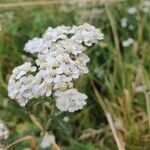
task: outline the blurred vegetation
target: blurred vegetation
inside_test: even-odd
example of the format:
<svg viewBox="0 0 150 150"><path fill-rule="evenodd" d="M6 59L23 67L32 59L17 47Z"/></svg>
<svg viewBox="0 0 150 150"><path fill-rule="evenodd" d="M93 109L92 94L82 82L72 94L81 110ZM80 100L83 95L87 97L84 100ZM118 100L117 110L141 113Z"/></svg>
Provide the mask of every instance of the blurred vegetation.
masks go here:
<svg viewBox="0 0 150 150"><path fill-rule="evenodd" d="M77 85L81 92L84 91L88 96L88 103L82 110L72 114L64 113L56 115L51 124L49 131L53 133L56 137L56 141L60 148L67 150L116 150L118 149L123 150L123 147L128 150L150 150L150 53L150 14L142 12L141 7L144 0L131 0L111 3L101 4L97 1L88 1L88 4L81 0L73 4L67 3L67 1L58 1L61 3L55 3L42 6L30 6L6 8L0 8L0 23L1 27L0 36L0 120L4 121L10 130L11 135L9 139L1 143L7 146L18 139L29 135L33 136L36 142L38 143L41 131L50 115L52 106L45 103L45 107L41 103L42 99L35 105L31 104L25 109L21 108L18 104L8 98L7 93L7 82L13 68L28 60L32 60L33 56L23 51L24 44L30 39L36 36L40 37L49 26L55 27L59 25L80 25L87 22L101 29L105 36L104 40L87 51L91 60L89 64L89 74L85 75L78 80ZM21 150L30 146L29 141L25 141L12 147L13 150ZM134 38L134 43L127 47L122 46L122 42L129 38ZM134 14L129 14L127 11L128 8L134 6L138 11ZM127 18L127 27L123 28L121 25L121 18ZM71 120L67 123L63 121L63 116L69 116ZM10 0L0 0L0 4L4 2L14 2ZM128 27L132 25L132 30Z"/></svg>

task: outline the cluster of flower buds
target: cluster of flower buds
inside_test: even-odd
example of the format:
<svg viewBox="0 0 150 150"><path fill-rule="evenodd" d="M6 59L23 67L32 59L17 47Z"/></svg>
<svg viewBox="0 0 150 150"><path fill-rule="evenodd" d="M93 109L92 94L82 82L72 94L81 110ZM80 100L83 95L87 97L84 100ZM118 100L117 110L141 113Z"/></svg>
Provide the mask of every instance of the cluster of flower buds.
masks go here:
<svg viewBox="0 0 150 150"><path fill-rule="evenodd" d="M0 141L3 140L7 139L9 136L9 132L6 126L1 122L0 123Z"/></svg>
<svg viewBox="0 0 150 150"><path fill-rule="evenodd" d="M9 95L12 99L16 99L21 106L25 106L28 101L33 98L37 98L41 96L48 96L54 95L56 99L56 104L57 108L61 111L66 111L73 112L77 110L82 109L86 102L87 96L84 94L77 91L77 89L74 89L74 84L72 83L82 75L88 72L87 64L90 60L88 56L83 53L88 47L92 46L93 43L97 43L98 41L103 39L103 35L100 30L86 23L82 25L70 27L66 26L58 26L57 28L53 28L49 27L42 37L43 38L34 38L30 40L25 44L24 51L28 52L32 54L37 53L38 58L36 60L36 67L29 62L27 62L20 66L14 69L9 81L8 86L8 91Z"/></svg>

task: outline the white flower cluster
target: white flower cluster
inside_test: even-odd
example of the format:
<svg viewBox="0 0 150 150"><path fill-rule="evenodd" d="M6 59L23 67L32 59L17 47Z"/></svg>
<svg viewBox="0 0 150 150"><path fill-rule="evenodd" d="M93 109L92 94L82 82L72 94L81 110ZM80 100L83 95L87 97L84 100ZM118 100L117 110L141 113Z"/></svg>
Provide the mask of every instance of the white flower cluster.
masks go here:
<svg viewBox="0 0 150 150"><path fill-rule="evenodd" d="M79 109L82 109L86 102L87 96L79 92L73 88L73 81L77 79L82 75L88 72L87 64L90 60L88 56L83 53L87 48L87 47L92 46L93 43L97 43L98 41L103 39L103 35L100 30L89 24L85 23L84 25L78 26L69 27L65 26L58 26L57 28L53 28L49 27L42 37L43 38L34 38L28 41L25 46L24 51L32 53L38 53L38 57L36 61L37 71L35 66L33 66L28 62L14 69L9 81L8 88L9 95L12 99L16 99L21 106L25 106L28 101L33 98L37 98L41 96L51 96L52 93L56 98L56 105L59 110L73 112Z"/></svg>
<svg viewBox="0 0 150 150"><path fill-rule="evenodd" d="M8 94L11 99L16 99L21 106L25 106L25 105L28 101L28 100L33 98L34 96L33 92L33 88L34 86L32 81L34 80L34 76L30 73L36 71L36 67L32 66L33 65L29 62L27 62L22 65L18 67L14 68L14 69L11 76L9 80L8 87Z"/></svg>
<svg viewBox="0 0 150 150"><path fill-rule="evenodd" d="M86 103L85 99L87 99L87 96L86 95L79 92L75 89L70 89L66 91L57 91L55 92L55 96L59 97L56 100L56 104L57 108L61 110L62 111L66 111L73 112L79 109L82 109L83 107Z"/></svg>
<svg viewBox="0 0 150 150"><path fill-rule="evenodd" d="M131 15L132 15L136 14L137 10L137 8L133 6L134 7L129 7L127 10L127 12Z"/></svg>
<svg viewBox="0 0 150 150"><path fill-rule="evenodd" d="M144 13L149 13L150 11L150 1L149 0L146 0L142 1L142 9Z"/></svg>
<svg viewBox="0 0 150 150"><path fill-rule="evenodd" d="M9 136L9 132L6 126L1 122L0 123L0 140L4 140L8 138Z"/></svg>
<svg viewBox="0 0 150 150"><path fill-rule="evenodd" d="M134 43L134 39L130 38L128 38L128 39L123 41L122 43L123 47L128 47Z"/></svg>
<svg viewBox="0 0 150 150"><path fill-rule="evenodd" d="M150 13L150 1L148 0L142 0L140 5L139 9L136 8L139 8L134 6L128 8L127 10L128 14L133 15L135 15L138 11L139 10L142 12L146 13L146 14Z"/></svg>
<svg viewBox="0 0 150 150"><path fill-rule="evenodd" d="M126 17L125 17L121 19L121 27L126 28L128 24L128 21Z"/></svg>
<svg viewBox="0 0 150 150"><path fill-rule="evenodd" d="M24 49L26 52L35 53L39 52L39 50L43 48L43 40L40 38L33 38L33 39L28 41L28 43L26 43Z"/></svg>
<svg viewBox="0 0 150 150"><path fill-rule="evenodd" d="M43 149L44 149L48 148L54 144L55 144L55 136L52 134L48 134L50 133L46 132L42 140L40 147Z"/></svg>

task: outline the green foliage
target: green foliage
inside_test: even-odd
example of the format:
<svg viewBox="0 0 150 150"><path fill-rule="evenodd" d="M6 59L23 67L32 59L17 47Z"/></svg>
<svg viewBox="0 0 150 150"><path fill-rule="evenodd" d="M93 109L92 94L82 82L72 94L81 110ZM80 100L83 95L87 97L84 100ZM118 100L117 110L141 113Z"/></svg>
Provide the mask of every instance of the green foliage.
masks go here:
<svg viewBox="0 0 150 150"><path fill-rule="evenodd" d="M116 140L112 131L112 127L109 122L106 113L110 113L113 121L113 125L122 144L124 143L127 150L150 150L150 98L149 94L150 88L150 42L150 30L149 26L150 22L150 15L143 13L140 9L142 1L136 0L129 0L125 2L115 2L111 4L101 5L94 1L88 4L80 4L82 2L71 5L66 3L58 4L52 4L44 7L36 6L0 10L0 24L2 29L0 33L0 120L2 120L7 124L11 134L10 138L2 143L7 145L22 137L29 135L33 136L38 145L41 130L44 126L51 115L53 118L49 129L56 137L56 141L61 148L68 150L117 150ZM63 113L53 114L53 110L52 99L45 98L31 101L25 110L7 97L7 82L13 68L21 64L29 58L32 62L32 57L37 57L24 52L23 49L25 43L30 39L36 36L40 36L49 26L55 27L62 24L67 25L81 24L85 22L88 22L101 29L105 36L104 40L96 45L87 52L91 60L89 67L90 72L79 79L76 84L81 92L85 92L88 96L88 104L80 111L70 115L70 122L64 122L62 118L69 114ZM22 149L31 146L27 140L13 147L14 150ZM131 36L135 40L134 44L127 47L123 47L122 42ZM133 15L127 14L127 7L135 6L139 12ZM121 27L120 22L125 16L129 22L126 28ZM132 31L129 27L130 25L134 27ZM43 107L41 103L43 101L46 103ZM30 116L34 115L34 119Z"/></svg>

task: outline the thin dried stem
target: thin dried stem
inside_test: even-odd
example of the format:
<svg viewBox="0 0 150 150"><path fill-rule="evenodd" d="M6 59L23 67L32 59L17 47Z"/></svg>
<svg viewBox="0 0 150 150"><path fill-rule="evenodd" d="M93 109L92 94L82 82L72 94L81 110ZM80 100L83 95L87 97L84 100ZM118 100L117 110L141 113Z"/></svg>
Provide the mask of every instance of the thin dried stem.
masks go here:
<svg viewBox="0 0 150 150"><path fill-rule="evenodd" d="M116 129L115 129L113 121L110 113L108 111L106 114L106 117L108 121L112 132L116 142L119 150L125 150L125 146L124 148L123 144L121 144L119 137L118 137Z"/></svg>
<svg viewBox="0 0 150 150"><path fill-rule="evenodd" d="M52 145L52 150L61 150L61 149L56 143Z"/></svg>
<svg viewBox="0 0 150 150"><path fill-rule="evenodd" d="M15 2L4 3L0 3L0 8L7 8L22 7L37 6L46 6L52 4L56 4L60 2L58 1L47 1L43 0L41 1L29 1Z"/></svg>
<svg viewBox="0 0 150 150"><path fill-rule="evenodd" d="M30 117L34 124L41 130L43 130L43 128L39 121L37 119L34 115L30 115Z"/></svg>
<svg viewBox="0 0 150 150"><path fill-rule="evenodd" d="M62 0L63 1L57 0L49 0L51 1L45 0L40 0L38 1L27 1L17 2L19 1L15 2L1 3L0 4L0 8L4 8L5 9L9 8L22 7L37 6L46 6L54 4L61 4L65 3L72 4L76 4L81 2L84 3L93 3L93 2L97 3L97 2L101 4L111 3L123 1L125 0L93 0L95 1L87 0L81 0L83 1L79 0L64 1Z"/></svg>
<svg viewBox="0 0 150 150"><path fill-rule="evenodd" d="M30 142L31 148L32 150L36 150L36 144L34 138L31 136L28 136L21 138L10 144L11 145L6 146L5 150L7 150L14 146L15 145L24 141L28 140Z"/></svg>
<svg viewBox="0 0 150 150"><path fill-rule="evenodd" d="M147 92L146 91L144 92L145 96L146 104L148 117L149 125L149 131L150 129L150 98Z"/></svg>
<svg viewBox="0 0 150 150"><path fill-rule="evenodd" d="M111 115L107 110L105 105L97 89L94 84L93 82L92 84L92 88L93 86L94 91L99 103L103 110L105 114L106 118L107 119L112 132L116 143L119 150L125 150L125 146L123 144L120 140L118 134L117 136L117 132L114 126Z"/></svg>

